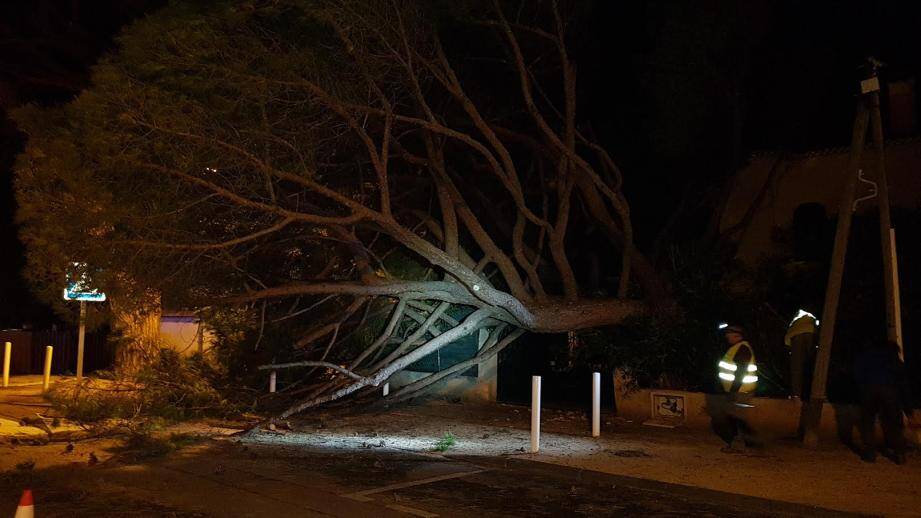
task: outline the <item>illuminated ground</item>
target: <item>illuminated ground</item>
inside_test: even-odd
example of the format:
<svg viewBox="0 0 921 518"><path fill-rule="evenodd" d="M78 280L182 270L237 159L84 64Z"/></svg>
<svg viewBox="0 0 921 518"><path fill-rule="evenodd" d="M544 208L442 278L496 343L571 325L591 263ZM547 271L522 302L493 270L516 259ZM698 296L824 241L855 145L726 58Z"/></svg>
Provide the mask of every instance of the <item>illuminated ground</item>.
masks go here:
<svg viewBox="0 0 921 518"><path fill-rule="evenodd" d="M650 428L607 418L601 440L588 437L586 417L579 412L545 411L541 454L528 454L528 409L501 405L482 407L442 403L353 416L315 414L291 422L291 427L237 434L233 428L194 423L171 430L201 434L202 440L164 456L150 455L148 451L127 449L119 439L99 438L76 442L72 449L57 435L50 444L30 445L36 435L0 438L0 516L11 513L22 487L33 487L40 516L483 516L837 516L846 511L897 516L916 516L921 480L921 459L913 456L908 466L896 466L882 459L875 465L863 464L847 450L832 445L813 453L783 443L746 455L721 454L719 441L708 434ZM448 431L456 438L444 453L432 451Z"/></svg>

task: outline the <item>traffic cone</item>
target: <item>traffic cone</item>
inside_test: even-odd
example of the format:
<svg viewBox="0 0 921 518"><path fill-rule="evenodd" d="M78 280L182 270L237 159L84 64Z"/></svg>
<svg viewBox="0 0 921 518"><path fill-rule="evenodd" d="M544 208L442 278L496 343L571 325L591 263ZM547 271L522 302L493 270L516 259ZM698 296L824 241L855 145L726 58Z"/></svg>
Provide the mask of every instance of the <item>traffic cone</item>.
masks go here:
<svg viewBox="0 0 921 518"><path fill-rule="evenodd" d="M34 506L32 493L30 489L26 489L23 493L16 511L14 518L34 518Z"/></svg>

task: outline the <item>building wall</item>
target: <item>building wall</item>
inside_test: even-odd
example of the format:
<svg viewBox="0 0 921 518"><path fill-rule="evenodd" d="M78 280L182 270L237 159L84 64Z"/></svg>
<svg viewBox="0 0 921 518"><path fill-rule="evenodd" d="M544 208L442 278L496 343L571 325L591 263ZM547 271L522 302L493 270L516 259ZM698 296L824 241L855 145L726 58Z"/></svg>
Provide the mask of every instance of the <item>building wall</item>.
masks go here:
<svg viewBox="0 0 921 518"><path fill-rule="evenodd" d="M191 355L200 351L205 352L213 346L214 338L213 333L205 329L201 334L201 323L195 316L163 314L160 319L160 335L161 345L174 350L183 355Z"/></svg>
<svg viewBox="0 0 921 518"><path fill-rule="evenodd" d="M777 250L778 245L772 238L777 229L791 226L796 208L805 203L821 203L829 216L836 214L843 189L849 154L848 148L830 150L793 156L783 162L770 185L750 224L740 236L736 236L739 242L738 258L751 264L764 254ZM891 205L908 208L921 208L921 139L891 142L886 148L885 158ZM779 157L773 156L755 156L748 166L739 172L734 180L733 188L721 221L721 230L725 231L740 221L767 181ZM876 154L867 148L861 163L865 178L876 181ZM858 206L859 212L876 210L876 200L867 200ZM857 189L858 198L868 193L870 186L859 182Z"/></svg>

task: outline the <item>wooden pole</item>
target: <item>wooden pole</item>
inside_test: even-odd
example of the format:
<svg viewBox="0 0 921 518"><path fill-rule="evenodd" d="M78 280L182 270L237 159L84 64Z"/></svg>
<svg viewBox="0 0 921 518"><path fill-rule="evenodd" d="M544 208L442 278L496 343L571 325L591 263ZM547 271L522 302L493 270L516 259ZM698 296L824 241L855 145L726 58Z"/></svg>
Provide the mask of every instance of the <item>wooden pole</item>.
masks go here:
<svg viewBox="0 0 921 518"><path fill-rule="evenodd" d="M880 236L885 294L885 303L887 327L887 338L899 345L900 357L903 348L898 331L896 301L896 290L897 278L893 275L894 269L892 231L889 194L885 162L883 133L881 119L879 93L877 89L868 95L870 106L872 137L877 157L877 177Z"/></svg>
<svg viewBox="0 0 921 518"><path fill-rule="evenodd" d="M823 324L820 328L819 347L816 360L809 404L804 415L806 420L803 442L811 448L818 445L818 432L822 410L826 396L827 373L830 361L837 312L852 218L854 196L862 153L866 137L869 115L865 99L860 97L852 135L851 150L838 212L838 220L829 273L823 312L821 317Z"/></svg>
<svg viewBox="0 0 921 518"><path fill-rule="evenodd" d="M896 253L896 233L894 228L890 230L890 249L889 254L891 258L891 274L893 285L893 299L896 341L900 346L900 352L904 351L902 332L901 309L899 278L899 273L898 261Z"/></svg>

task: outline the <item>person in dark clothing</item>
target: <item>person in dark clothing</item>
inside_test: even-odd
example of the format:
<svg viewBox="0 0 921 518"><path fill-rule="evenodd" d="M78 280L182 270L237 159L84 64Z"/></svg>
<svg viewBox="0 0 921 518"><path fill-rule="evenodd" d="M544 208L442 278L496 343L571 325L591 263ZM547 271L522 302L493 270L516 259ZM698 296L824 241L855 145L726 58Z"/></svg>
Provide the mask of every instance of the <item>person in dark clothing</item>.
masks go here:
<svg viewBox="0 0 921 518"><path fill-rule="evenodd" d="M816 350L815 345L819 321L811 312L801 309L791 322L785 336L785 343L790 349L790 380L792 397L803 401L807 400L810 388L809 383L814 365Z"/></svg>
<svg viewBox="0 0 921 518"><path fill-rule="evenodd" d="M900 357L900 347L893 341L880 342L858 354L855 359L854 372L860 391L860 404L861 408L860 431L863 447L861 458L867 462L875 462L876 455L875 422L878 414L883 430L886 444L893 452L896 464L904 464L906 447L903 426L903 414L907 401L907 380L904 370L904 365Z"/></svg>

